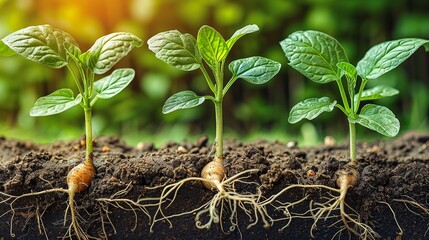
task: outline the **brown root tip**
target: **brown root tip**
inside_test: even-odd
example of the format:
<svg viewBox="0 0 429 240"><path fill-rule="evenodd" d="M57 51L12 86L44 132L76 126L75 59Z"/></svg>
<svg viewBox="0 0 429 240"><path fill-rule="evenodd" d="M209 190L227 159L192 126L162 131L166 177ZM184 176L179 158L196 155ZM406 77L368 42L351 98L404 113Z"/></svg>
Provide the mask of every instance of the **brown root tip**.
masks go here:
<svg viewBox="0 0 429 240"><path fill-rule="evenodd" d="M348 187L353 186L351 187L357 186L357 185L359 181L359 172L353 167L349 167L347 168L338 170L336 173L337 177L336 184L340 189L344 182L346 182Z"/></svg>
<svg viewBox="0 0 429 240"><path fill-rule="evenodd" d="M225 175L225 169L223 166L223 164L217 161L212 161L207 164L206 164L201 173L201 177L205 179L210 180L210 182L206 181L203 182L204 187L211 190L213 189L217 189L216 182L219 183L224 179Z"/></svg>
<svg viewBox="0 0 429 240"><path fill-rule="evenodd" d="M70 170L67 176L67 184L70 190L74 192L81 192L87 189L90 185L93 178L95 174L95 169L93 165L90 163L86 162L80 164L76 166Z"/></svg>

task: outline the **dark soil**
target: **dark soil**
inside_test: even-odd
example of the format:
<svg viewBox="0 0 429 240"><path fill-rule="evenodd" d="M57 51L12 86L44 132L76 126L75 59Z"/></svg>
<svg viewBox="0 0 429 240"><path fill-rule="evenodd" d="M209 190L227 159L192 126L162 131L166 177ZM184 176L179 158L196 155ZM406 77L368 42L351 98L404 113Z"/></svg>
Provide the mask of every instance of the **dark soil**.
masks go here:
<svg viewBox="0 0 429 240"><path fill-rule="evenodd" d="M401 239L428 239L429 216L419 209L394 200L397 199L411 199L427 207L429 196L429 134L408 133L394 140L357 144L360 177L359 185L348 191L346 202L360 214L362 221L368 224L385 239L396 239L399 229L386 202L390 204L404 233ZM206 163L210 161L209 154L211 146L207 138L203 137L194 143L170 143L158 150L150 144L141 144L137 147L128 146L116 138L99 137L94 141L96 176L90 188L76 196L79 214L85 220L81 225L91 236L100 237L102 228L100 213L107 219L99 204L94 199L104 197L109 197L130 185L130 190L122 197L135 200L139 197L158 197L162 188L148 188L176 182L187 177L198 176ZM228 177L247 169L259 169L249 180L260 184L266 198L291 184L323 184L335 188L335 172L348 162L348 145L324 146L301 148L278 142L257 141L247 144L236 141L226 141L225 146L225 159ZM85 154L81 140L43 145L0 138L0 191L15 195L55 188L66 188L66 175L71 168L81 162ZM249 220L243 213L239 213L240 230L224 234L216 223L208 230L200 230L196 228L193 214L172 219L173 229L165 222L156 223L153 234L149 232L149 218L142 212L137 212L137 222L133 212L110 207L110 218L114 227L104 224L110 239L241 239L311 239L309 231L313 221L309 219L293 219L291 225L282 231L277 231L287 223L278 220L270 229L262 228L262 222L247 230ZM63 225L64 212L67 206L67 196L63 193L49 193L40 196L22 199L15 203L15 214L12 220L9 205L0 202L0 239L46 239L37 222L43 221L47 236L51 239L63 238L67 230ZM201 182L189 182L181 188L174 203L165 212L172 213L188 211L208 201L215 193L203 188ZM308 195L308 200L296 208L308 209L309 201L328 196L328 192L316 189L293 189L279 200L292 201ZM317 239L332 239L342 224L330 226L337 218L319 222L315 234ZM355 239L344 232L333 239ZM248 186L241 186L237 191L254 191ZM283 215L270 208L270 213L277 218ZM10 234L11 223L13 227L14 238ZM156 208L148 208L152 216Z"/></svg>

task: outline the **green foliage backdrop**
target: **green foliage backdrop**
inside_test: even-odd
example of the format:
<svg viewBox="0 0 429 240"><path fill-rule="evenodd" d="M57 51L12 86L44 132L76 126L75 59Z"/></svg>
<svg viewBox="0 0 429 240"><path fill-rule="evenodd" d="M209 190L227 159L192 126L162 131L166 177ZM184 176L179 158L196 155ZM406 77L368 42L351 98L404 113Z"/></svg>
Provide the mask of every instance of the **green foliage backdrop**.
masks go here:
<svg viewBox="0 0 429 240"><path fill-rule="evenodd" d="M112 0L108 1L96 0L89 1L83 0L0 0L0 38L27 25L50 24L73 35L82 49L86 50L100 36L116 31L125 31L133 33L145 41L158 32L174 29L195 35L200 27L205 24L213 26L228 37L237 29L248 24L257 24L261 30L240 41L231 53L231 59L258 55L270 58L283 64L282 70L268 85L254 86L240 82L233 86L224 101L226 136L246 139L258 137L287 141L296 138L302 139L308 144L318 143L326 134L342 139L347 132L347 122L340 117L340 112L322 115L312 123L305 121L292 125L287 122L290 108L301 99L323 95L330 96L336 92L326 88L337 86L328 84L321 86L310 81L288 66L279 42L295 31L312 29L325 32L339 40L345 49L351 62L356 63L371 46L383 41L407 37L429 38L429 2L417 0L342 0L238 0L234 1L220 0ZM136 69L136 78L128 88L114 99L100 102L94 109L94 130L96 136L116 134L133 143L141 141L161 143L170 140L194 139L203 134L214 136L214 114L211 106L185 110L163 115L161 111L164 101L173 93L187 89L199 89L201 94L208 91L205 81L193 72L182 72L171 67L156 58L145 46L135 50L117 65ZM74 87L72 81L65 71L53 70L26 60L18 56L0 59L0 135L42 142L83 137L83 117L79 108L50 117L34 118L29 116L29 111L37 98L62 87ZM400 89L400 95L377 102L392 109L401 122L401 130L428 130L429 96L429 55L420 48L416 54L395 70L373 83L387 85ZM380 137L362 128L358 128L360 140Z"/></svg>

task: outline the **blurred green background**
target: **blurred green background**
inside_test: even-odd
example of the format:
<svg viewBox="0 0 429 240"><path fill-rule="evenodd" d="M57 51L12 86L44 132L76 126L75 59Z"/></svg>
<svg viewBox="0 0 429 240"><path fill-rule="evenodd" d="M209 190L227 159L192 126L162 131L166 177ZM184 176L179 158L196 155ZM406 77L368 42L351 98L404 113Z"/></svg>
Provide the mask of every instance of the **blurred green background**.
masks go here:
<svg viewBox="0 0 429 240"><path fill-rule="evenodd" d="M286 141L298 138L301 145L319 144L327 134L333 136L340 141L347 138L347 121L338 109L331 113L326 113L311 122L306 120L294 125L287 123L288 112L292 106L305 98L326 96L339 99L337 87L334 83L323 85L313 83L288 66L287 61L278 43L296 30L314 29L328 33L338 39L345 49L351 62L355 65L370 47L383 41L407 37L429 38L429 1L411 0L241 0L234 1L218 0L60 0L0 0L0 38L29 25L50 24L71 34L78 42L82 50L88 49L98 37L116 31L127 31L135 34L145 40L159 32L174 29L195 35L200 27L205 24L213 26L227 38L237 29L248 24L256 24L262 29L241 39L230 54L228 61L254 55L264 56L281 62L283 66L281 71L268 85L254 86L239 80L227 94L224 105L224 118L226 137L247 140L257 138ZM131 86L115 98L98 102L94 109L94 135L118 135L131 144L139 142L153 142L158 145L170 140L179 141L186 139L192 140L204 134L212 137L214 133L214 108L209 102L194 109L178 111L167 115L161 113L162 104L171 94L183 90L191 89L199 93L208 93L205 81L200 76L198 71L184 72L177 70L158 60L145 44L120 62L116 67L133 67L136 71L136 77ZM34 118L28 114L36 99L62 87L75 87L65 69L55 70L26 60L19 56L0 58L0 135L39 142L80 138L84 133L83 113L81 108L77 107L58 115ZM390 85L400 90L400 95L376 102L392 109L401 122L401 132L428 129L429 97L429 55L420 48L417 53L395 70L381 78L368 83ZM383 137L358 126L358 140L370 140Z"/></svg>

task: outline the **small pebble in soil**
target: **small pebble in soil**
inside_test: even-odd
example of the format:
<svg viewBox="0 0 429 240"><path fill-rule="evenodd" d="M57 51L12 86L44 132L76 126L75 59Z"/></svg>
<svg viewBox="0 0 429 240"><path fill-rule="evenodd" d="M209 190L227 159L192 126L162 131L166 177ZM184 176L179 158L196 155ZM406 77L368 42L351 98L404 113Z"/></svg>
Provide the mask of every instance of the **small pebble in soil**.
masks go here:
<svg viewBox="0 0 429 240"><path fill-rule="evenodd" d="M316 175L316 172L314 170L310 169L308 170L307 170L306 174L308 177L312 177Z"/></svg>
<svg viewBox="0 0 429 240"><path fill-rule="evenodd" d="M324 139L324 145L327 146L335 146L336 144L336 139L332 136L326 136Z"/></svg>
<svg viewBox="0 0 429 240"><path fill-rule="evenodd" d="M150 151L154 150L154 145L151 143L146 143L140 142L136 145L136 149L139 151Z"/></svg>
<svg viewBox="0 0 429 240"><path fill-rule="evenodd" d="M368 153L375 153L379 152L380 149L378 145L374 145L374 146L368 149L367 150Z"/></svg>
<svg viewBox="0 0 429 240"><path fill-rule="evenodd" d="M108 146L104 145L101 149L102 152L109 152L110 150L110 148Z"/></svg>
<svg viewBox="0 0 429 240"><path fill-rule="evenodd" d="M184 147L183 146L179 146L177 149L177 152L181 154L189 153L188 152L188 150Z"/></svg>
<svg viewBox="0 0 429 240"><path fill-rule="evenodd" d="M291 140L293 141L290 141L285 145L289 148L294 148L298 146L298 145L297 141Z"/></svg>
<svg viewBox="0 0 429 240"><path fill-rule="evenodd" d="M189 151L189 153L194 154L200 153L199 152L199 148L195 147L193 148Z"/></svg>

